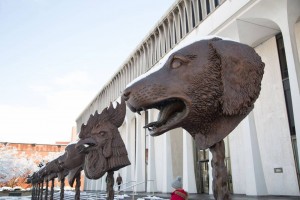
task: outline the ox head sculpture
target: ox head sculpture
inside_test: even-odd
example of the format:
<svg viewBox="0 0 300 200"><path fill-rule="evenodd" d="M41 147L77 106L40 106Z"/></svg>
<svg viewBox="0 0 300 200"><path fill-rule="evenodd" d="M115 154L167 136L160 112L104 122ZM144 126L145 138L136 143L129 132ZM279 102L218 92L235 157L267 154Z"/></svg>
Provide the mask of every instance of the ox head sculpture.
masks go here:
<svg viewBox="0 0 300 200"><path fill-rule="evenodd" d="M157 121L149 123L144 127L149 129L151 135L156 136L178 127L186 129L194 138L198 147L202 149L208 148L220 141L230 133L253 108L253 105L259 94L264 70L264 64L256 53L253 48L243 44L218 38L209 39L196 42L177 51L170 55L167 61L162 68L143 78L134 83L125 89L123 93L123 97L127 102L127 106L134 112L155 108L159 110L160 113Z"/></svg>
<svg viewBox="0 0 300 200"><path fill-rule="evenodd" d="M130 164L130 161L128 160L127 151L118 129L122 124L124 120L126 112L126 107L125 103L123 99L121 99L121 104L117 103L116 109L113 107L112 102L109 107L104 109L100 115L97 111L94 115L91 115L86 125L82 125L81 130L79 136L80 140L78 142L76 146L81 152L87 154L85 155L84 168L85 174L88 178L93 179L97 179L103 176L106 172L111 171L115 171Z"/></svg>

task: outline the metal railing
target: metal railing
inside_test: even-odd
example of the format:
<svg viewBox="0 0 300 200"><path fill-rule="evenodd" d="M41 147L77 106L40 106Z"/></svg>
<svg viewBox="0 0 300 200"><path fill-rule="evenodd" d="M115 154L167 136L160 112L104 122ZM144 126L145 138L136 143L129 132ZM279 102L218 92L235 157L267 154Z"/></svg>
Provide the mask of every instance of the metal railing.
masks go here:
<svg viewBox="0 0 300 200"><path fill-rule="evenodd" d="M123 187L121 191L121 188L120 191L116 191L115 194L119 194L121 192L126 192L124 191L130 188L132 188L132 197L134 200L134 196L137 195L137 191L135 190L137 190L136 186L143 184L147 182L151 182L152 184L152 193L150 190L150 194L151 192L154 197L154 185L153 185L155 181L156 180L148 180L146 181L140 182L129 186L124 188ZM120 185L121 186L129 184L127 183L137 182L135 181L131 181L126 183ZM119 186L119 185L115 185L114 188Z"/></svg>
<svg viewBox="0 0 300 200"><path fill-rule="evenodd" d="M116 184L116 185L114 185L114 187L113 187L116 192L118 193L125 190L124 189L128 188L128 187L124 188L123 190L117 191L117 189L116 188L118 188L120 186L122 188L124 186L130 183L132 183L137 181L131 181L118 185ZM130 187L129 188L130 188Z"/></svg>

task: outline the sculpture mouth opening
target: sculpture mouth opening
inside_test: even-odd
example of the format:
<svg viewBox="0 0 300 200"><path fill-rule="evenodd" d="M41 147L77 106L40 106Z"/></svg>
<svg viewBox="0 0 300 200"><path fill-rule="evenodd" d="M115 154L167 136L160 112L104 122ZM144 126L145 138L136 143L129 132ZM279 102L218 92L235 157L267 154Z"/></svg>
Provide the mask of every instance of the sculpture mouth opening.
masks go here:
<svg viewBox="0 0 300 200"><path fill-rule="evenodd" d="M79 153L84 153L85 154L89 152L89 149L95 146L95 143L85 143L83 144L78 147L79 149Z"/></svg>
<svg viewBox="0 0 300 200"><path fill-rule="evenodd" d="M144 128L147 128L152 136L157 136L162 134L167 131L172 129L178 127L178 124L187 116L188 112L187 106L186 106L185 102L180 99L176 98L172 98L170 99L164 100L148 106L144 108L136 109L138 113L142 110L146 110L154 108L160 110L157 121L153 122L151 122L145 125Z"/></svg>

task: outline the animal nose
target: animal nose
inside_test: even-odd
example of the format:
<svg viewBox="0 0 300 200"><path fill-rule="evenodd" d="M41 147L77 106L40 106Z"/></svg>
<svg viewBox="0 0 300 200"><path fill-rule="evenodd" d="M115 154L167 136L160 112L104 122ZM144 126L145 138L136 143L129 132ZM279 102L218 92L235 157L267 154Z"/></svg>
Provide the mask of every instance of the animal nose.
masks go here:
<svg viewBox="0 0 300 200"><path fill-rule="evenodd" d="M122 93L124 94L122 95L125 101L127 101L128 100L130 95L130 91L126 90Z"/></svg>

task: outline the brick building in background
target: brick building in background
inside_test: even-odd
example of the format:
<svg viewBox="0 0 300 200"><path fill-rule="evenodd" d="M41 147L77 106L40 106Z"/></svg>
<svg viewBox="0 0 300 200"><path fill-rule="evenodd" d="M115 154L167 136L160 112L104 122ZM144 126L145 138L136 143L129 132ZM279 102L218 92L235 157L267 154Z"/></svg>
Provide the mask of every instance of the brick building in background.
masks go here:
<svg viewBox="0 0 300 200"><path fill-rule="evenodd" d="M36 163L37 167L39 165L44 165L48 162L54 159L63 154L64 154L66 146L71 142L73 142L77 140L77 135L76 128L72 126L71 140L68 142L58 141L54 144L47 144L25 143L16 143L4 142L0 142L0 147L4 147L9 150L9 149L13 149L17 150L19 156L23 156L26 155L28 159L32 160ZM24 188L26 188L31 187L32 186L24 183L25 179L23 178L19 178L17 183L15 184ZM55 182L55 186L58 187L61 185L59 184L56 178ZM69 186L68 181L65 181L65 185L68 187Z"/></svg>
<svg viewBox="0 0 300 200"><path fill-rule="evenodd" d="M0 142L0 147L5 147L8 151L11 150L16 150L17 152L17 156L21 156L22 157L27 156L27 160L32 160L38 166L42 164L43 165L52 160L63 154L67 145L70 142L60 142L57 144L46 144L24 143L16 143ZM32 186L25 183L25 177L19 177L14 185L20 186L24 188L27 188ZM59 186L59 182L58 184L56 180L55 185L55 186ZM15 159L17 158L12 158ZM33 173L32 171L31 174Z"/></svg>

